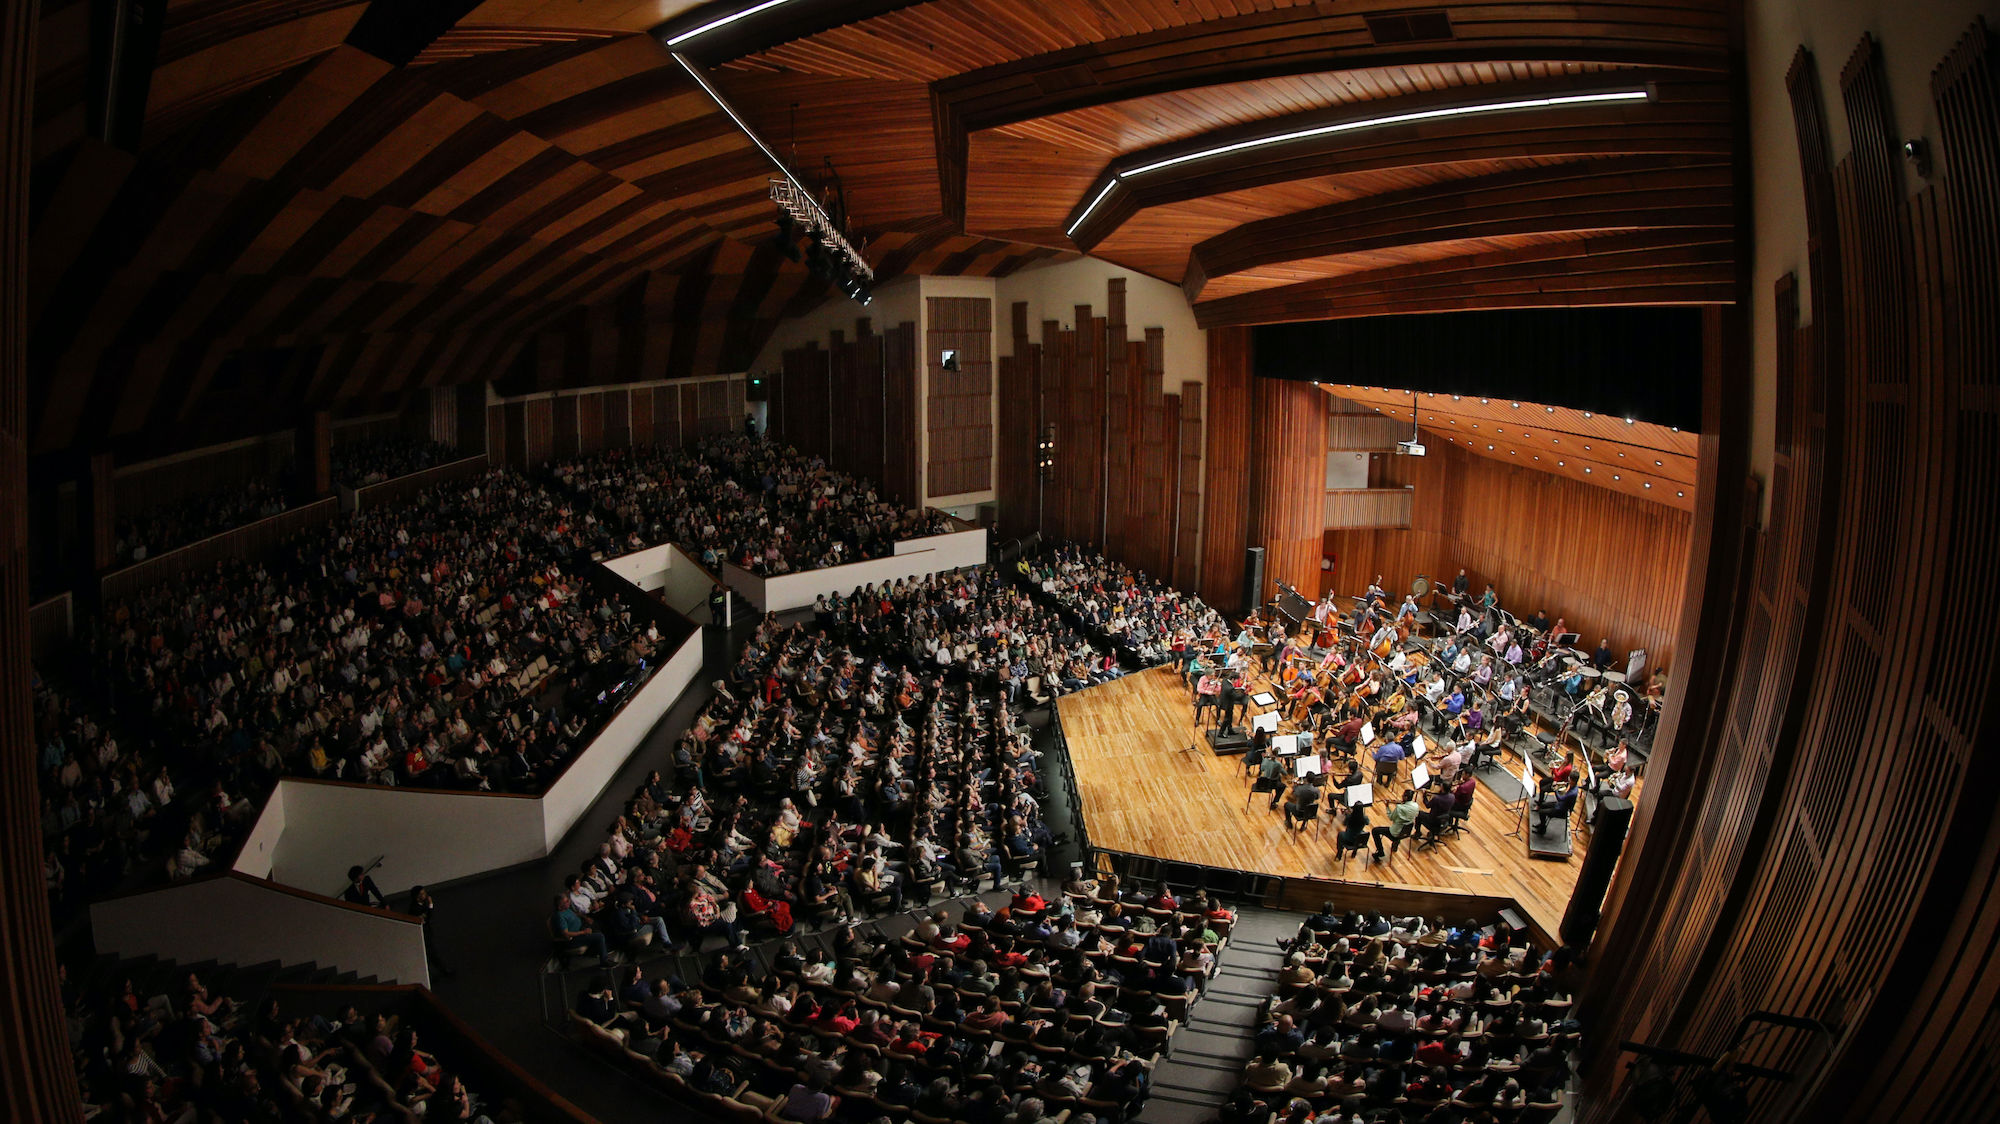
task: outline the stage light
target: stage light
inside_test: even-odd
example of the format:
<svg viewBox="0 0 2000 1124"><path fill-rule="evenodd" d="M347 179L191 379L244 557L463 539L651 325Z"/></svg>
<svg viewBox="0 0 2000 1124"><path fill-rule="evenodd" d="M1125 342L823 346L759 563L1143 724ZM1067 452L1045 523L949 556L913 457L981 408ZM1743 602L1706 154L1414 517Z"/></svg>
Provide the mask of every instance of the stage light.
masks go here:
<svg viewBox="0 0 2000 1124"><path fill-rule="evenodd" d="M1685 494L1684 491L1678 491L1677 489L1676 496L1684 498Z"/></svg>
<svg viewBox="0 0 2000 1124"><path fill-rule="evenodd" d="M1593 471L1591 467L1585 465L1584 470L1587 474Z"/></svg>
<svg viewBox="0 0 2000 1124"><path fill-rule="evenodd" d="M1549 413L1553 413L1556 409L1552 406L1546 406L1545 411Z"/></svg>
<svg viewBox="0 0 2000 1124"><path fill-rule="evenodd" d="M763 0L763 2L722 17L668 39L666 44L670 47L677 47L697 37L745 18L790 2L790 0Z"/></svg>
<svg viewBox="0 0 2000 1124"><path fill-rule="evenodd" d="M1652 482L1644 482L1643 485L1646 489L1652 488Z"/></svg>
<svg viewBox="0 0 2000 1124"><path fill-rule="evenodd" d="M1663 462L1656 459L1655 463L1656 467L1663 467Z"/></svg>

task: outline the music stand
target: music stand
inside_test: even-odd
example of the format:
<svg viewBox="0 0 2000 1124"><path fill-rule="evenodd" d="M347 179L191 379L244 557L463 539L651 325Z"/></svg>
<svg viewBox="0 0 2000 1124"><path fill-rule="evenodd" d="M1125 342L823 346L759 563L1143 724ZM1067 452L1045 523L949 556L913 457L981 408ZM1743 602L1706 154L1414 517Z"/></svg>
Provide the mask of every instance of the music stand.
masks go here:
<svg viewBox="0 0 2000 1124"><path fill-rule="evenodd" d="M1519 778L1522 784L1523 797L1516 808L1516 824L1513 830L1507 833L1507 837L1525 839L1527 827L1529 809L1534 800L1537 786L1537 781L1531 758L1524 754L1522 760L1522 771Z"/></svg>

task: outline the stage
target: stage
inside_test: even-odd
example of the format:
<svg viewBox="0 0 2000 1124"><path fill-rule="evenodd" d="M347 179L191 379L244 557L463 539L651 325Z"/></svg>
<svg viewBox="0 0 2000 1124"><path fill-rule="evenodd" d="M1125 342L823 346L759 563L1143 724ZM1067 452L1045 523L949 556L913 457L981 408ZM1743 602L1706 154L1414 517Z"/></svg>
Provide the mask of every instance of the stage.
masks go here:
<svg viewBox="0 0 2000 1124"><path fill-rule="evenodd" d="M1333 822L1295 834L1285 828L1282 811L1268 809L1269 793L1246 805L1250 787L1240 755L1216 756L1195 729L1188 692L1173 669L1163 666L1069 695L1056 702L1091 843L1098 847L1180 861L1287 876L1312 875L1386 888L1510 897L1547 933L1557 931L1585 852L1581 840L1567 863L1529 859L1523 839L1508 837L1516 818L1482 783L1467 829L1425 850L1409 841L1383 865L1351 856L1343 863L1335 860ZM1371 826L1387 824L1379 788Z"/></svg>

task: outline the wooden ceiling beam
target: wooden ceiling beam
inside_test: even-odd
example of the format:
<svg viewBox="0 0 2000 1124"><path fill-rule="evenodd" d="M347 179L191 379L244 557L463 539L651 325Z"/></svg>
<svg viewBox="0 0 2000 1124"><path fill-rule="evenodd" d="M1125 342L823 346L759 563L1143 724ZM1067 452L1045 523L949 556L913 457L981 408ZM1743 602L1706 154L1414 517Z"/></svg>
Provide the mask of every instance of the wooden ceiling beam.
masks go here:
<svg viewBox="0 0 2000 1124"><path fill-rule="evenodd" d="M1294 284L1195 304L1196 321L1201 328L1439 311L1606 305L1681 305L1732 302L1734 229L1720 228L1646 231L1457 257Z"/></svg>
<svg viewBox="0 0 2000 1124"><path fill-rule="evenodd" d="M1144 208L1330 174L1508 158L1585 159L1632 155L1725 157L1730 153L1727 88L1720 82L1677 80L1653 74L1629 76L1597 75L1501 85L1471 91L1452 89L1298 115L1215 131L1171 145L1126 154L1111 163L1072 205L1070 222L1083 218L1070 237L1087 252ZM1170 158L1252 140L1368 118L1484 102L1632 88L1641 84L1652 92L1648 100L1544 108L1398 124L1240 150L1135 175L1130 171ZM1093 207L1089 205L1120 172L1126 176Z"/></svg>
<svg viewBox="0 0 2000 1124"><path fill-rule="evenodd" d="M1732 219L1731 171L1726 161L1691 163L1678 158L1632 157L1561 165L1454 181L1349 201L1246 224L1194 246L1182 287L1193 304L1214 279L1264 266L1425 243L1543 233L1728 226Z"/></svg>

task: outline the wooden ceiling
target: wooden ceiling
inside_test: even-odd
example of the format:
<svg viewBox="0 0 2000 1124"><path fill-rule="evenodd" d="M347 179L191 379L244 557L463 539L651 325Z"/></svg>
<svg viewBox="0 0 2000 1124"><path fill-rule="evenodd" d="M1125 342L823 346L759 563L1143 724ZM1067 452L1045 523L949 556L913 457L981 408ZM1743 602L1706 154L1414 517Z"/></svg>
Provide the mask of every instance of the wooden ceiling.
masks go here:
<svg viewBox="0 0 2000 1124"><path fill-rule="evenodd" d="M1697 435L1669 427L1532 402L1326 383L1321 387L1333 397L1407 424L1414 416L1425 441L1455 444L1477 454L1525 468L1546 472L1684 510L1693 511L1698 447Z"/></svg>
<svg viewBox="0 0 2000 1124"><path fill-rule="evenodd" d="M1463 4L1419 10L1385 0L1049 0L786 0L681 44L757 132L807 176L831 164L881 280L908 272L996 275L1084 250L1185 287L1204 325L1438 309L1729 300L1732 273L1725 5L1719 1ZM770 248L769 162L673 61L661 39L753 7L753 0L286 0L169 0L141 113L107 117L94 90L90 0L44 0L35 115L36 447L61 449L184 420L224 405L387 398L416 385L483 380L538 364L536 386L601 379L583 348L547 342L614 309L675 340L641 349L667 358L652 378L741 368L777 321L827 299L827 288ZM1545 106L1331 133L1124 176L1082 223L1077 218L1114 175L1154 161L1317 125L1492 101L1639 88L1645 101Z"/></svg>

